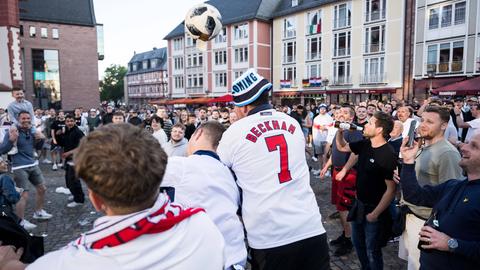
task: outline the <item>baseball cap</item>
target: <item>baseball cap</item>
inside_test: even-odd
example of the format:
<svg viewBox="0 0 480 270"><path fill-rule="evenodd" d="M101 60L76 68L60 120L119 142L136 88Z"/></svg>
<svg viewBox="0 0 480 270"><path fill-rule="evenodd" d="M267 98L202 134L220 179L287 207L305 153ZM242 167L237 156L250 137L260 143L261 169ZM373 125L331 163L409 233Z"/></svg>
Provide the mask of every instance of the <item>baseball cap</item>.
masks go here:
<svg viewBox="0 0 480 270"><path fill-rule="evenodd" d="M479 100L475 97L469 97L467 101L479 102L477 101Z"/></svg>
<svg viewBox="0 0 480 270"><path fill-rule="evenodd" d="M272 88L272 84L253 69L249 69L233 82L232 91L234 105L239 107L247 105L255 101L264 91L268 91Z"/></svg>
<svg viewBox="0 0 480 270"><path fill-rule="evenodd" d="M96 112L96 109L92 108L91 107L90 112Z"/></svg>
<svg viewBox="0 0 480 270"><path fill-rule="evenodd" d="M327 108L327 105L323 103L319 105L319 108L323 108L321 107L326 108Z"/></svg>

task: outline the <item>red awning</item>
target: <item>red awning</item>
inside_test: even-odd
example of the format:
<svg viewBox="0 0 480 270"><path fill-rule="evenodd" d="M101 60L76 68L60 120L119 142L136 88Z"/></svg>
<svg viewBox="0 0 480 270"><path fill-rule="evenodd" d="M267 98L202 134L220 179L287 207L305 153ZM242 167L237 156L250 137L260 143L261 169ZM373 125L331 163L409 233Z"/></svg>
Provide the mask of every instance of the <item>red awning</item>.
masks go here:
<svg viewBox="0 0 480 270"><path fill-rule="evenodd" d="M231 94L227 94L222 96L214 98L213 98L208 101L208 103L223 103L232 102L233 100L233 96Z"/></svg>
<svg viewBox="0 0 480 270"><path fill-rule="evenodd" d="M432 90L433 93L441 95L476 95L480 94L480 76L473 78L458 82L457 82Z"/></svg>
<svg viewBox="0 0 480 270"><path fill-rule="evenodd" d="M155 100L150 100L149 103L152 104L161 105L166 104L167 100L168 99L159 99Z"/></svg>

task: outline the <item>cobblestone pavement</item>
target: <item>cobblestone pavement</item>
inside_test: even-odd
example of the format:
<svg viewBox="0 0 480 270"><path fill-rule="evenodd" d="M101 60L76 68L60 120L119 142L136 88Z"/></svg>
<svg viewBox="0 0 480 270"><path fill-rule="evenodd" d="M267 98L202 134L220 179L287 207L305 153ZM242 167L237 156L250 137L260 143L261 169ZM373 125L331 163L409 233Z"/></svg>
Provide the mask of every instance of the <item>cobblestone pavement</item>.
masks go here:
<svg viewBox="0 0 480 270"><path fill-rule="evenodd" d="M41 221L33 220L32 215L32 211L35 194L32 190L27 208L26 218L39 226L33 232L38 235L46 234L45 241L45 248L46 252L58 249L75 239L83 232L90 229L94 220L101 215L96 213L91 203L87 201L84 205L74 208L67 208L67 195L55 193L56 187L65 187L64 175L64 171L60 169L56 172L52 171L50 166L45 165L41 165L41 168L44 173L48 190L47 192L45 209L50 213L54 215L52 219L47 221ZM311 179L311 184L315 193L321 211L324 224L329 239L336 238L341 232L339 221L327 218L334 211L334 207L329 203L330 193L330 179L320 181L312 176ZM383 249L385 269L406 269L406 264L397 257L398 243L389 243L387 247ZM360 265L354 251L348 255L339 257L334 257L331 249L330 255L331 257L331 266L333 270L343 269L347 270L354 269L360 269Z"/></svg>

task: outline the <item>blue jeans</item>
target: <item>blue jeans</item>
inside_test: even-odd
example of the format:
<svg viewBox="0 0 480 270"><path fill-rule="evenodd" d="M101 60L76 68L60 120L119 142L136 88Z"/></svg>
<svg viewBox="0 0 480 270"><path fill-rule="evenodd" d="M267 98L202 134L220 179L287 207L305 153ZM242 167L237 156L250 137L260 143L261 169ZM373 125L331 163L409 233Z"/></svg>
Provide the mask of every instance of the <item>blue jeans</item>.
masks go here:
<svg viewBox="0 0 480 270"><path fill-rule="evenodd" d="M364 222L352 222L352 239L355 249L363 270L379 270L383 269L383 261L381 248L379 243L380 227L380 222L378 221L372 223L367 221L365 217Z"/></svg>

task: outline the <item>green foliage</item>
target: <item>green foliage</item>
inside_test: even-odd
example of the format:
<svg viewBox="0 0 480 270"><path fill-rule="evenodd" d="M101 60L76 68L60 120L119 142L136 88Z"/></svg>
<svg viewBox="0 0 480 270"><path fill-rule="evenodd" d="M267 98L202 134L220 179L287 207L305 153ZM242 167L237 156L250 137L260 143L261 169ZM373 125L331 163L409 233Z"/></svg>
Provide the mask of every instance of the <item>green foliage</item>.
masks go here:
<svg viewBox="0 0 480 270"><path fill-rule="evenodd" d="M123 66L119 65L112 64L112 65L105 69L103 81L100 81L100 97L101 101L112 101L116 102L124 98L124 78L127 72L127 68Z"/></svg>

